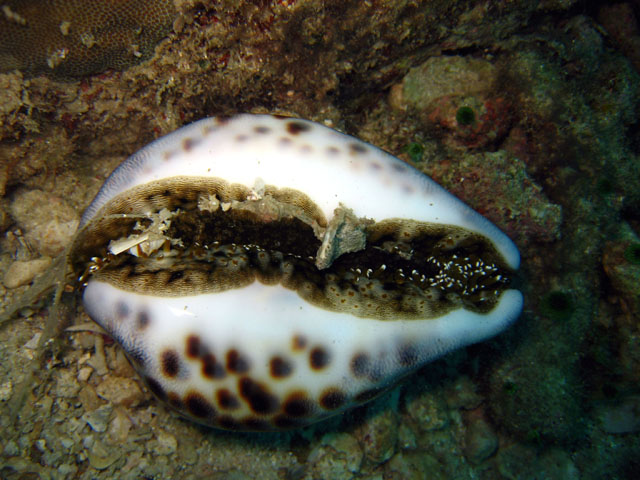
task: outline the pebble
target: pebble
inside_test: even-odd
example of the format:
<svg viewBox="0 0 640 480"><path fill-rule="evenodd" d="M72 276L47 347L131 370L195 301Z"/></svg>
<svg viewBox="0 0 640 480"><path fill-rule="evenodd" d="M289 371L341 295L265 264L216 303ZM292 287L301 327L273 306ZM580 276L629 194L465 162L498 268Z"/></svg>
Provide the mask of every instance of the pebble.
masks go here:
<svg viewBox="0 0 640 480"><path fill-rule="evenodd" d="M41 452L45 452L47 448L46 444L46 440L42 438L35 440L34 444L35 448Z"/></svg>
<svg viewBox="0 0 640 480"><path fill-rule="evenodd" d="M138 385L133 379L129 378L113 376L108 376L96 387L96 392L98 396L116 405L121 405L127 407L134 407L140 404L146 397Z"/></svg>
<svg viewBox="0 0 640 480"><path fill-rule="evenodd" d="M313 478L330 478L351 479L359 471L363 457L363 452L359 445L357 440L353 436L346 433L331 433L324 436L316 447L311 452L308 457L307 461L311 466L313 474Z"/></svg>
<svg viewBox="0 0 640 480"><path fill-rule="evenodd" d="M83 367L79 370L77 378L79 382L86 382L89 378L92 372L93 372L93 368L89 367Z"/></svg>
<svg viewBox="0 0 640 480"><path fill-rule="evenodd" d="M398 420L396 412L392 409L388 408L379 411L377 414L365 422L356 429L354 433L364 451L365 458L374 464L378 464L386 461L394 455L396 446L398 439Z"/></svg>
<svg viewBox="0 0 640 480"><path fill-rule="evenodd" d="M398 429L398 447L401 449L414 449L417 447L418 443L415 432L405 423L401 423Z"/></svg>
<svg viewBox="0 0 640 480"><path fill-rule="evenodd" d="M445 389L445 399L450 409L460 409L471 410L478 407L484 398L475 391L475 385L468 376L460 376L459 378Z"/></svg>
<svg viewBox="0 0 640 480"><path fill-rule="evenodd" d="M97 374L101 376L105 376L109 372L105 355L104 346L104 339L102 335L92 335L94 344L94 354L86 363L95 369Z"/></svg>
<svg viewBox="0 0 640 480"><path fill-rule="evenodd" d="M47 257L42 257L38 259L26 261L22 261L18 260L13 262L9 267L6 272L3 279L3 284L10 289L29 284L37 275L45 271L51 263L51 258Z"/></svg>
<svg viewBox="0 0 640 480"><path fill-rule="evenodd" d="M610 405L600 408L597 414L603 430L608 433L615 434L623 434L636 432L640 431L640 397L636 396L630 396L620 401L614 405Z"/></svg>
<svg viewBox="0 0 640 480"><path fill-rule="evenodd" d="M76 378L74 373L70 370L60 370L57 376L56 383L55 391L56 397L67 398L75 398L80 390L81 387Z"/></svg>
<svg viewBox="0 0 640 480"><path fill-rule="evenodd" d="M75 443L75 441L71 438L67 436L64 436L60 438L60 441L62 445L65 449L68 449L72 447Z"/></svg>
<svg viewBox="0 0 640 480"><path fill-rule="evenodd" d="M498 447L498 439L491 426L483 418L476 418L466 428L464 454L468 461L474 464L479 464L494 454Z"/></svg>
<svg viewBox="0 0 640 480"><path fill-rule="evenodd" d="M3 455L6 457L10 457L17 456L20 452L19 446L17 444L14 440L9 440L6 444L3 451Z"/></svg>
<svg viewBox="0 0 640 480"><path fill-rule="evenodd" d="M97 440L92 447L87 452L87 457L92 467L98 470L104 470L121 458L122 454L120 451L108 448L99 442Z"/></svg>
<svg viewBox="0 0 640 480"><path fill-rule="evenodd" d="M65 478L75 478L78 468L77 466L70 464L62 464L57 467L58 473L62 475L64 479Z"/></svg>
<svg viewBox="0 0 640 480"><path fill-rule="evenodd" d="M420 480L426 479L433 480L445 480L449 478L436 458L425 452L418 451L414 452L405 452L396 454L385 466L385 479Z"/></svg>
<svg viewBox="0 0 640 480"><path fill-rule="evenodd" d="M105 432L107 429L108 423L112 413L113 409L112 405L104 405L94 410L89 412L82 415L82 419L90 426L92 430L101 433Z"/></svg>
<svg viewBox="0 0 640 480"><path fill-rule="evenodd" d="M170 455L176 452L177 446L177 442L176 438L172 435L163 430L158 430L156 437L157 442L153 453L157 455Z"/></svg>
<svg viewBox="0 0 640 480"><path fill-rule="evenodd" d="M13 384L11 380L8 380L0 384L0 401L2 402L6 401L10 398L13 391Z"/></svg>
<svg viewBox="0 0 640 480"><path fill-rule="evenodd" d="M115 414L109 424L108 431L108 437L111 444L123 443L127 438L133 424L130 418L122 408L115 408Z"/></svg>
<svg viewBox="0 0 640 480"><path fill-rule="evenodd" d="M38 332L28 341L24 344L24 347L30 350L36 350L41 336L41 332Z"/></svg>
<svg viewBox="0 0 640 480"><path fill-rule="evenodd" d="M18 192L14 197L10 207L11 215L25 232L25 238L29 245L33 247L42 255L54 257L61 253L69 243L79 224L78 213L62 199L49 193L36 189L36 190Z"/></svg>
<svg viewBox="0 0 640 480"><path fill-rule="evenodd" d="M408 107L417 110L427 110L436 99L447 96L469 96L492 90L497 80L498 72L494 65L489 61L469 56L435 56L429 58L426 62L410 70L400 83L394 86L391 91L390 102L394 108L402 110Z"/></svg>
<svg viewBox="0 0 640 480"><path fill-rule="evenodd" d="M92 411L100 407L104 402L98 398L98 397L93 386L89 384L82 385L82 387L78 395L78 399L80 402L85 412Z"/></svg>
<svg viewBox="0 0 640 480"><path fill-rule="evenodd" d="M440 397L434 394L424 393L422 394L415 394L407 400L406 406L406 410L411 418L422 431L429 431L440 430L449 425L450 421L447 412L446 404Z"/></svg>

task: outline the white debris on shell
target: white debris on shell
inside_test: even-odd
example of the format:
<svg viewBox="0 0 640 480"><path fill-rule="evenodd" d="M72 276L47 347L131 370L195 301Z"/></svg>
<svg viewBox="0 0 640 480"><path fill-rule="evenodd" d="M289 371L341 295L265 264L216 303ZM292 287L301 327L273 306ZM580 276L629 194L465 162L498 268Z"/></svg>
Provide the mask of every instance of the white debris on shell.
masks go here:
<svg viewBox="0 0 640 480"><path fill-rule="evenodd" d="M64 20L66 21L62 21L59 26L60 32L65 36L69 34L71 25L71 22Z"/></svg>
<svg viewBox="0 0 640 480"><path fill-rule="evenodd" d="M334 215L326 229L322 238L322 243L318 250L315 263L317 268L321 270L329 267L335 259L346 253L355 252L362 250L366 247L367 233L366 228L375 222L372 220L360 219L355 216L352 210L342 205L334 211Z"/></svg>
<svg viewBox="0 0 640 480"><path fill-rule="evenodd" d="M246 199L249 201L254 201L261 200L265 193L265 183L263 179L257 178L251 191L248 195Z"/></svg>
<svg viewBox="0 0 640 480"><path fill-rule="evenodd" d="M201 211L216 212L220 207L221 203L218 199L216 195L207 194L207 196L201 195L198 199L198 209Z"/></svg>
<svg viewBox="0 0 640 480"><path fill-rule="evenodd" d="M1 8L2 12L7 20L18 24L23 26L27 26L27 22L25 18L12 10L10 6L4 4Z"/></svg>
<svg viewBox="0 0 640 480"><path fill-rule="evenodd" d="M67 48L62 48L56 50L47 57L47 65L52 69L54 69L64 61L69 51Z"/></svg>
<svg viewBox="0 0 640 480"><path fill-rule="evenodd" d="M164 246L167 241L174 245L181 243L179 239L173 239L163 234L170 226L170 220L177 212L171 212L165 208L156 214L151 214L148 218L152 220L152 224L145 228L139 221L133 230L143 232L138 234L132 234L127 237L116 240L110 242L108 249L112 254L117 255L125 251L135 256L149 255Z"/></svg>

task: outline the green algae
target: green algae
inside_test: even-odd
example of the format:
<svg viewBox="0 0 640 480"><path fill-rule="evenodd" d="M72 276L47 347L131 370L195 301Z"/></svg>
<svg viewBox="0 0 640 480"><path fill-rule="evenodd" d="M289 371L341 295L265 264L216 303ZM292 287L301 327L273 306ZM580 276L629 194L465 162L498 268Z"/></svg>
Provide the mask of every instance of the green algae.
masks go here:
<svg viewBox="0 0 640 480"><path fill-rule="evenodd" d="M472 125L476 119L476 115L474 111L471 107L466 106L462 106L457 110L456 115L456 120L459 125L466 126Z"/></svg>

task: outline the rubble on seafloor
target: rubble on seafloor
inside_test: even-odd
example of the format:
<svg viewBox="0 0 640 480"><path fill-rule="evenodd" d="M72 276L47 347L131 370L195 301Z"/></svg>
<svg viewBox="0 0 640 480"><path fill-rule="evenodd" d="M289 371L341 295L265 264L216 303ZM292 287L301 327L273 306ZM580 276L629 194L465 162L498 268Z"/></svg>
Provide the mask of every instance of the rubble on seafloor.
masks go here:
<svg viewBox="0 0 640 480"><path fill-rule="evenodd" d="M67 245L82 212L110 172L128 155L159 136L201 117L245 111L286 113L330 124L412 162L509 234L521 248L525 311L517 324L495 340L453 354L425 368L369 405L306 429L284 433L236 434L209 430L176 417L156 401L138 379L120 349L79 308L72 323L39 353L37 347L49 312L46 297L0 329L0 478L337 478L388 479L439 478L629 478L640 449L637 379L640 366L636 248L640 234L640 169L637 118L640 82L637 71L637 23L621 21L637 13L637 1L581 10L575 1L511 2L347 2L311 0L231 1L176 0L153 34L132 44L135 26L118 24L125 47L115 53L74 30L81 23L52 15L57 25L41 42L47 57L12 47L12 59L0 34L0 173L0 293L3 309L16 300ZM6 1L0 19L16 30L40 25L15 2ZM18 420L11 402L32 361L44 353ZM72 55L83 52L95 57L88 70ZM55 0L60 9L86 2Z"/></svg>

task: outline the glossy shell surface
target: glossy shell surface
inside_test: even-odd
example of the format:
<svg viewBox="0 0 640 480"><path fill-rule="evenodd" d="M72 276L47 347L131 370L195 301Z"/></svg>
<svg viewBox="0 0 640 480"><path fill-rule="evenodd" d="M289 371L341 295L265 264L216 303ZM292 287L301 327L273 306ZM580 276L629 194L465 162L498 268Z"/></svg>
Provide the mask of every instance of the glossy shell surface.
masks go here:
<svg viewBox="0 0 640 480"><path fill-rule="evenodd" d="M293 428L318 421L370 399L399 378L440 355L498 334L519 316L522 305L522 293L510 287L510 278L519 265L518 249L499 229L411 166L373 146L313 122L269 115L241 115L230 118L207 118L159 139L132 156L114 171L84 215L69 258L83 285L83 301L88 314L117 340L154 393L184 415L204 424L235 430L264 430Z"/></svg>

